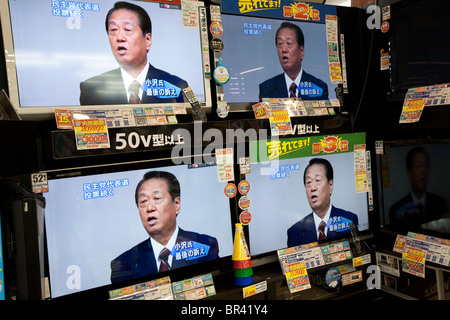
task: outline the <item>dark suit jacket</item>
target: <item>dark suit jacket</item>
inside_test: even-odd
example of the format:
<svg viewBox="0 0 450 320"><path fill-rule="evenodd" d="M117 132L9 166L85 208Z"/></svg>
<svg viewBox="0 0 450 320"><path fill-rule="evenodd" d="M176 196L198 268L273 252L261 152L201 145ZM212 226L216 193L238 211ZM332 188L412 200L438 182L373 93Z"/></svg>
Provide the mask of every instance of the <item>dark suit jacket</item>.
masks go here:
<svg viewBox="0 0 450 320"><path fill-rule="evenodd" d="M287 246L292 247L300 245L318 241L316 227L314 221L313 213L311 213L305 217L295 224L289 228L287 232L288 236ZM333 206L330 215L330 219L337 217L341 217L351 221L355 224L356 229L358 229L358 217L353 213ZM350 234L351 232L350 228L342 231L334 231L328 230L327 235L327 239L338 237L344 235Z"/></svg>
<svg viewBox="0 0 450 320"><path fill-rule="evenodd" d="M128 103L126 90L124 86L120 70L120 67L89 79L80 83L80 105L103 105L126 104ZM181 89L188 87L187 82L178 77L161 70L155 68L150 64L146 79L153 79L164 80ZM168 103L183 102L184 100L182 91L177 99L171 98L163 99L152 96L147 96L145 91L142 98L142 103Z"/></svg>
<svg viewBox="0 0 450 320"><path fill-rule="evenodd" d="M111 282L116 283L127 280L137 278L156 273L158 273L158 269L150 239L147 239L120 255L111 262ZM191 260L177 260L173 257L171 269L179 268L219 258L219 249L217 239L213 237L206 235L188 231L185 231L180 228L176 243L187 241L194 241L201 244L209 246L209 251L207 256Z"/></svg>
<svg viewBox="0 0 450 320"><path fill-rule="evenodd" d="M411 194L409 193L393 205L389 210L390 222L390 226L400 230L409 231L420 230L420 224L425 223L439 219L441 215L447 212L447 206L446 201L443 197L427 192L426 195L426 201L424 210L422 214L420 214L417 206L414 202Z"/></svg>
<svg viewBox="0 0 450 320"><path fill-rule="evenodd" d="M289 96L285 79L284 73L280 74L263 82L259 85L259 96L260 102L264 98L288 98ZM314 84L323 90L321 96L312 97L305 95L301 95L300 88L299 86L298 98L299 96L303 100L328 100L328 88L327 84L323 81L315 77L308 73L303 70L302 75L300 82L309 82Z"/></svg>

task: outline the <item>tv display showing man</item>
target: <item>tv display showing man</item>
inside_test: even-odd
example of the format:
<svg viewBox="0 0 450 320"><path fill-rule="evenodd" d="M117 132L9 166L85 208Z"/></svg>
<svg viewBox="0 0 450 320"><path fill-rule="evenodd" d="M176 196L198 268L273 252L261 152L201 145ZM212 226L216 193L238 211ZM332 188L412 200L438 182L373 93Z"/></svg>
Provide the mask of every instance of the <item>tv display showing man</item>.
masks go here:
<svg viewBox="0 0 450 320"><path fill-rule="evenodd" d="M182 89L188 87L188 83L184 80L163 70L158 69L149 62L147 56L152 44L152 23L148 14L142 7L126 2L116 2L114 6L106 16L105 25L112 53L120 67L88 79L80 83L80 105L103 105L147 103L165 103L184 102Z"/></svg>
<svg viewBox="0 0 450 320"><path fill-rule="evenodd" d="M328 86L325 82L306 72L302 65L305 52L305 44L304 35L300 27L290 22L283 22L277 30L275 40L279 62L284 72L265 81L259 85L259 99L268 98L278 98L299 97L303 100L328 100Z"/></svg>
<svg viewBox="0 0 450 320"><path fill-rule="evenodd" d="M441 196L427 190L430 177L431 162L428 154L424 147L418 146L410 149L407 154L405 163L406 167L408 181L410 185L410 192L407 192L403 197L393 204L389 211L390 223L396 230L409 231L422 231L421 224L426 223L440 219L447 211L447 206L446 199Z"/></svg>
<svg viewBox="0 0 450 320"><path fill-rule="evenodd" d="M358 216L352 212L332 206L331 197L334 187L334 176L332 164L328 160L321 158L312 158L305 169L303 179L306 191L307 199L312 211L312 212L290 227L287 232L288 236L287 242L288 248L299 245L347 235L351 233L351 223L353 223L358 231Z"/></svg>
<svg viewBox="0 0 450 320"><path fill-rule="evenodd" d="M173 174L163 171L148 171L136 187L135 198L142 224L150 238L143 241L120 255L111 262L111 282L115 283L173 269L208 261L219 258L219 249L217 239L211 236L181 229L177 223L177 217L181 210L180 185L177 179Z"/></svg>

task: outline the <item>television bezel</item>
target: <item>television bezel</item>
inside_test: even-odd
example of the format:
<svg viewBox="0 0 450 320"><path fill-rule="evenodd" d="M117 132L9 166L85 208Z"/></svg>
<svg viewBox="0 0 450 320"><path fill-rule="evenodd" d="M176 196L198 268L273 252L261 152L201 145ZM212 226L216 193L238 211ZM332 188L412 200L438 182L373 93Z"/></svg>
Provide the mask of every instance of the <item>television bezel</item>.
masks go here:
<svg viewBox="0 0 450 320"><path fill-rule="evenodd" d="M103 111L130 108L129 104L106 105L76 106L68 106L22 107L20 103L19 92L19 88L13 39L13 32L11 24L11 20L9 6L9 0L0 0L0 24L2 31L6 74L7 76L8 96L17 114L24 120L35 120L39 121L46 120L50 120L55 118L55 110L60 109L73 111L78 110L94 110ZM205 76L205 70L202 70L205 101L200 102L201 108L207 113L211 113L212 107L212 93L210 79ZM175 106L185 107L188 114L194 113L191 105L186 98L184 103L162 103L140 104L141 107L151 107L168 105ZM198 49L202 63L202 69L206 64L210 65L210 61L205 61L205 56L203 55L202 42L201 27L199 22L198 27L198 34L200 45ZM128 0L131 2L150 2L143 0ZM159 3L167 3L167 1L149 1ZM183 91L179 93L183 96Z"/></svg>
<svg viewBox="0 0 450 320"><path fill-rule="evenodd" d="M318 23L313 21L308 21L296 20L292 18L288 18L280 16L275 17L268 15L259 15L256 13L264 11L264 10L250 12L248 13L235 13L222 10L222 4L221 6L221 15L230 16L230 17L235 16L243 17L258 18L277 21L286 21L296 23ZM245 112L248 113L253 112L252 106L262 101L242 102L228 102L224 96L224 99L229 107L229 112L232 114L240 114ZM323 3L311 3L305 2L315 8L335 8L335 12L339 19L338 10L343 9L348 9L343 7ZM330 91L330 87L328 92L336 93L336 99L338 99L338 91L342 91L342 84L332 84L336 86ZM216 66L218 65L219 61L219 56L221 59L221 52L213 52ZM223 95L223 86L216 84L216 89L218 97L219 96ZM324 25L327 23L324 21L319 23ZM224 26L224 33L228 31ZM224 43L224 48L227 47L227 43ZM339 28L338 30L338 35L340 35ZM226 66L226 62L224 61L224 65ZM328 77L330 76L328 71Z"/></svg>
<svg viewBox="0 0 450 320"><path fill-rule="evenodd" d="M377 221L373 210L370 210L369 195L366 191L367 197L367 222L368 224L367 229L363 230L357 232L357 238L365 244L362 248L362 252L366 252L368 248L364 241L369 241L374 238L374 233L377 229ZM258 254L252 255L252 262L255 267L258 266L264 265L278 261L278 250L286 249L289 247L285 246L274 250L267 250ZM353 238L351 234L349 234L326 239L318 242L318 246L328 245L336 242L347 241L351 244L352 253L354 254ZM245 230L248 237L247 241L251 255L252 253L252 233L248 226L246 226ZM371 165L372 187L372 194L376 188L374 184L374 165ZM365 135L366 147L366 151L370 150L367 146L368 141L368 137ZM300 158L313 158L316 156L312 154L308 156L303 156ZM325 136L333 136L333 134L324 133L323 135L319 135L320 137ZM318 157L326 157L326 154L322 154ZM365 134L363 131L358 133ZM372 156L369 160L372 161ZM354 154L354 151L350 152Z"/></svg>
<svg viewBox="0 0 450 320"><path fill-rule="evenodd" d="M109 293L110 291L166 277L170 277L171 282L178 281L204 274L211 274L214 276L229 273L232 268L231 252L229 255L219 257L218 259L208 261L197 264L162 272L152 274L116 283L110 283L103 285L57 296L51 296L51 299L61 300L84 299L103 300L110 299ZM176 157L178 161L184 161L180 164L175 164L173 158L168 158L154 159L142 161L133 161L125 163L118 163L100 166L91 166L50 170L40 172L46 174L48 180L53 180L118 172L123 172L148 169L148 172L154 168L163 169L164 167L193 165L202 163L211 166L217 167L216 163L212 163L208 160L215 154L202 153L202 159L209 161L195 162L200 160L198 155ZM234 199L229 198L228 201L229 205L230 231L231 236L230 243L233 241L235 228L236 218ZM46 273L49 278L49 289L51 294L50 266L49 266L47 230L44 230L45 246ZM195 168L191 170L201 170L201 168ZM43 195L45 200L45 192ZM225 194L222 195L226 198Z"/></svg>
<svg viewBox="0 0 450 320"><path fill-rule="evenodd" d="M385 201L384 196L387 191L384 187L383 163L383 159L386 155L384 150L387 146L389 149L404 148L408 148L410 149L421 146L425 146L433 148L437 145L444 145L450 148L450 138L447 134L443 133L439 136L424 136L420 134L411 134L413 133L405 135L399 134L394 134L389 137L383 137L386 139L380 140L382 143L383 152L379 151L376 155L374 169L376 166L376 171L373 176L377 181L377 197L378 207L377 218L379 222L379 230L385 233L398 234L404 234L409 231L414 232L425 233L432 236L444 238L448 238L450 233L448 233L437 230L421 228L419 224L414 229L408 230L396 228L389 220L389 207L385 208ZM409 183L404 181L406 186L405 195L409 190ZM397 180L396 185L400 184ZM436 168L434 173L436 176ZM436 185L434 187L436 190Z"/></svg>
<svg viewBox="0 0 450 320"><path fill-rule="evenodd" d="M399 50L402 46L397 44L397 35L392 34L392 29L402 25L396 21L399 16L408 17L400 14L409 9L408 7L421 4L431 9L425 12L427 17L432 19L433 10L438 10L441 12L446 12L441 8L437 8L432 6L423 0L409 0L405 1L389 0L385 0L383 4L384 8L389 6L390 19L386 20L388 28L387 31L379 33L380 48L389 54L389 68L387 71L379 70L384 88L386 86L388 98L395 101L399 100L403 100L405 95L409 88L421 87L449 82L450 77L446 80L442 80L438 83L431 83L423 82L423 77L417 77L414 79L398 76L398 67L404 65L405 61L399 62ZM406 61L406 65L410 65L408 70L414 69L414 65L420 61ZM420 21L415 18L407 17L411 21ZM431 64L433 62L424 59L425 63ZM416 35L407 35L410 40ZM382 75L383 72L388 72L388 77ZM409 39L402 39L403 43ZM415 44L410 44L409 47L413 46ZM402 47L405 48L407 44Z"/></svg>

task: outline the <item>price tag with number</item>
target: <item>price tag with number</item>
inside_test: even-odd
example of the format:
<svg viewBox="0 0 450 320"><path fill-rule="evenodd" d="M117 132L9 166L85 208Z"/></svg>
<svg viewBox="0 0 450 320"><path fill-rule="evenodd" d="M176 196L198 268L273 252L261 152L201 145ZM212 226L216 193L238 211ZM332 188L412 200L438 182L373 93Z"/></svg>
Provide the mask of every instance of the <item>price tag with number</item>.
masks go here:
<svg viewBox="0 0 450 320"><path fill-rule="evenodd" d="M41 193L48 192L48 185L47 174L45 173L33 173L35 174L31 174L31 179L32 189L34 193Z"/></svg>
<svg viewBox="0 0 450 320"><path fill-rule="evenodd" d="M59 129L73 129L72 116L71 111L69 110L64 110L56 109L55 112L55 116L58 130Z"/></svg>

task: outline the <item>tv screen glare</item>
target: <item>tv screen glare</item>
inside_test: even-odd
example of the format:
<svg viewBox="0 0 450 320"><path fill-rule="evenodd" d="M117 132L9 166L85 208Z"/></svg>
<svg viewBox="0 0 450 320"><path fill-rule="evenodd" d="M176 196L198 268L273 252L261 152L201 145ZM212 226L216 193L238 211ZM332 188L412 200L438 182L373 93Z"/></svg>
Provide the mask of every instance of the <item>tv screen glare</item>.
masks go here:
<svg viewBox="0 0 450 320"><path fill-rule="evenodd" d="M298 154L279 159L259 161L256 154L266 152L255 144L251 145L251 158L250 173L245 176L250 185L250 192L251 204L249 210L253 216L249 226L249 245L252 256L270 253L277 250L319 241L316 232L309 228L315 222L305 223L314 215L312 207L309 203L304 177L305 170L312 159L321 159L326 160L331 164L333 171L333 187L330 198L330 204L336 209L331 209L330 218L327 222L327 236L325 241L347 237L351 237L350 228L350 223L355 222L358 232L369 231L369 219L368 190L364 185L364 178L355 168L363 157L362 155L355 156L351 140L355 137L350 135L349 139L334 135L339 140L351 142L345 152L340 147L331 153L319 152L313 152L318 143L324 145L325 137L317 137L313 144L312 138L294 139L286 141L280 140L280 155L288 145L303 145L303 149L296 150ZM288 236L289 228L293 234ZM364 141L364 135L358 145ZM342 213L343 210L352 214ZM362 137L356 136L358 140Z"/></svg>
<svg viewBox="0 0 450 320"><path fill-rule="evenodd" d="M119 81L119 63L113 54L105 24L107 14L117 1L107 0L88 2L78 2L47 0L0 0L1 18L10 99L20 115L25 118L53 117L53 109L113 109L129 107L128 100L118 93L125 93L124 81ZM144 9L149 15L151 22L151 36L147 59L151 66L162 71L158 73L151 68L147 76L143 70L141 91L143 106L164 105L182 105L189 107L188 100L184 101L182 89L187 85L191 87L198 101L207 109L211 104L209 79L204 78L203 61L204 57L199 26L184 26L181 5L130 0L128 2ZM81 99L81 82L111 71L102 78L96 78L87 86ZM100 98L98 94L102 91L108 93ZM33 36L38 31L42 36ZM110 87L104 88L105 83Z"/></svg>
<svg viewBox="0 0 450 320"><path fill-rule="evenodd" d="M138 283L161 277L160 273L152 267L152 263L156 258L147 250L149 245L157 250L149 236L155 231L147 232L140 217L139 208L135 201L135 189L145 173L159 171L169 172L175 176L180 186L180 207L176 222L180 230L176 241L171 250L173 273L195 263L213 264L223 258L231 256L233 249L233 234L229 200L224 193L225 184L218 181L217 167L213 165L172 165L167 166L72 177L49 179L48 184L49 191L43 194L46 200L45 221L51 296L55 298L78 293L82 295L85 290L100 288L127 282ZM126 259L135 259L131 262L133 270L121 268L127 263Z"/></svg>
<svg viewBox="0 0 450 320"><path fill-rule="evenodd" d="M324 82L327 86L329 98L323 99L312 96L304 99L313 100L323 100L336 99L335 89L338 85L331 82L328 59L328 46L324 13L321 21L301 21L290 18L284 18L273 12L273 17L266 16L260 17L254 15L264 11L256 11L246 14L234 14L222 13L223 33L220 37L224 44L221 54L222 64L230 70L230 81L223 86L224 100L238 107L251 109L251 105L260 101L264 98L281 98L273 96L260 96L260 84L269 79L283 73L277 52L276 37L277 30L284 21L299 26L304 36L304 56L302 62L302 70ZM330 14L336 15L335 6L320 6ZM312 4L314 8L321 5ZM266 10L269 16L270 10Z"/></svg>

